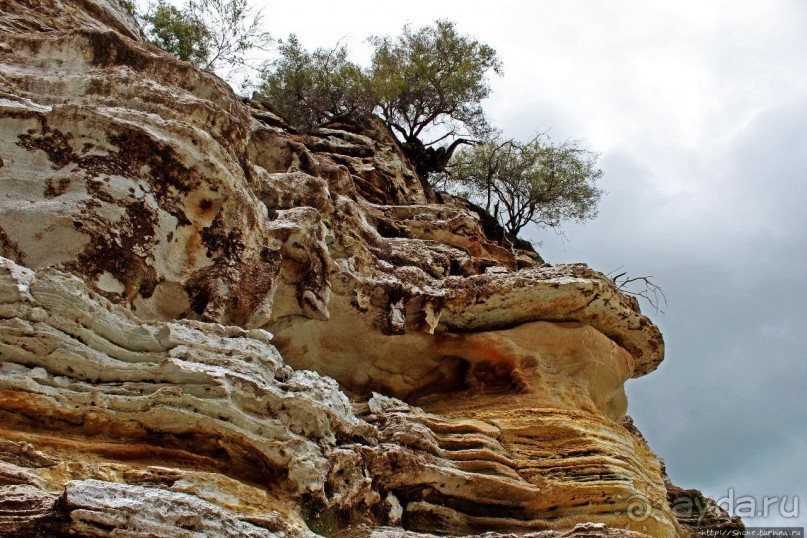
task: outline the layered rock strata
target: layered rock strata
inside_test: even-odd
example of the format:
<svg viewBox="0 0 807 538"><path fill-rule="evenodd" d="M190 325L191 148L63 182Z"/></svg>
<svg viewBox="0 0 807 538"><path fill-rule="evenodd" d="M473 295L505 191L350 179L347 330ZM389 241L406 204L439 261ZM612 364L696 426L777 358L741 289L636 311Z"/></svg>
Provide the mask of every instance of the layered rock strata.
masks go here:
<svg viewBox="0 0 807 538"><path fill-rule="evenodd" d="M439 203L406 161L393 135L375 118L299 132L275 115L269 102L241 100L219 79L144 43L135 22L115 0L47 1L36 11L15 0L2 4L0 32L0 415L0 531L9 535L55 534L151 536L363 536L501 532L538 536L687 536L671 508L662 465L644 442L621 423L626 413L625 381L652 372L664 357L661 333L607 277L582 265L551 266L529 251L507 249L485 236L479 216L462 203ZM644 507L640 518L628 511L637 501Z"/></svg>
<svg viewBox="0 0 807 538"><path fill-rule="evenodd" d="M159 519L162 512L188 514L187 529L202 532L213 524L240 534L255 525L273 532L303 530L309 524L328 534L333 527L352 522L347 512L360 509L374 518L415 530L470 532L480 529L543 529L592 518L591 499L601 502L599 518L608 523L619 521L619 494L633 485L616 481L611 491L598 487L590 500L575 480L603 479L602 463L592 478L585 478L590 462L563 452L580 450L570 439L630 455L634 461L611 460L612 471L627 480L653 456L647 451L632 455L640 445L596 430L617 429L618 424L595 411L543 409L537 405L535 386L515 397L506 387L469 388L451 396L452 405L433 394L424 412L396 399L374 394L366 404L351 403L333 380L284 365L267 331L199 322L143 322L128 310L88 290L80 278L52 269L32 271L4 259L0 263L0 410L4 417L0 457L7 504L39 512L11 529L32 530L61 521L71 530L117 528L146 532L178 523ZM542 392L554 388L558 397L576 398L558 377L542 377ZM148 487L166 489L156 510L144 511L140 506L150 505ZM530 432L544 434L543 457L536 454ZM333 522L303 513L305 505L323 510ZM577 497L583 507L565 506L568 497ZM615 346L607 337L592 332L607 347ZM557 328L577 334L584 325ZM649 493L664 496L663 483ZM581 399L591 398L584 388L577 387ZM7 510L7 525L13 525L13 510ZM124 499L125 513L114 508ZM554 429L567 430L565 439Z"/></svg>

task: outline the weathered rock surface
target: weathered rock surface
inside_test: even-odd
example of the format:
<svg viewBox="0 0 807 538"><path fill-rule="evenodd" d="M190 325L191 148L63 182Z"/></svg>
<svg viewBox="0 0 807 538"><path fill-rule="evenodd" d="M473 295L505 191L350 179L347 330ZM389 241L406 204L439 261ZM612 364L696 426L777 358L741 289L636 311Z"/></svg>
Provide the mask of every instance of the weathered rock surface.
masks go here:
<svg viewBox="0 0 807 538"><path fill-rule="evenodd" d="M299 133L274 114L270 103L241 101L222 81L143 43L136 24L115 0L43 0L35 11L19 0L0 4L0 447L0 532L10 535L59 534L134 536L427 536L433 533L553 536L687 536L692 522L677 522L661 462L623 420L627 406L624 382L653 371L664 357L661 333L607 277L583 265L549 266L533 253L505 248L485 236L478 214L461 203L438 203L407 162L391 133L376 118ZM639 518L629 511L638 500L645 509Z"/></svg>

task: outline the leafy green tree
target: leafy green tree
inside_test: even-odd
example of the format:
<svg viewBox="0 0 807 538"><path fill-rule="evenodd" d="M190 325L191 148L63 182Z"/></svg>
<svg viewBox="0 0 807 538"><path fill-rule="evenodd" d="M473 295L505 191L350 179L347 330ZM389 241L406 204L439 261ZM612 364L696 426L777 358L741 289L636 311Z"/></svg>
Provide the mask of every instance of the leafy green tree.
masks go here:
<svg viewBox="0 0 807 538"><path fill-rule="evenodd" d="M492 48L458 32L452 22L441 20L416 31L406 25L399 37L371 37L373 52L369 69L364 70L347 60L347 50L344 46L307 52L293 36L281 46L279 59L265 72L262 90L292 123L309 126L346 114L378 113L399 138L406 153L422 176L444 168L457 146L471 142L467 137L480 138L491 130L480 102L490 94L487 76L489 71L501 74L501 63Z"/></svg>
<svg viewBox="0 0 807 538"><path fill-rule="evenodd" d="M179 58L193 63L204 70L218 73L226 79L244 68L253 68L253 62L246 56L255 49L265 49L271 41L269 34L262 31L262 15L260 11L254 12L247 4L247 0L190 0L180 9L165 0L159 0L156 4L149 6L140 16L145 34L154 44Z"/></svg>
<svg viewBox="0 0 807 538"><path fill-rule="evenodd" d="M347 59L348 49L342 44L332 49L320 48L310 53L301 46L296 36L292 35L285 41L281 41L279 47L280 56L263 73L263 83L259 91L268 96L274 106L286 120L300 127L310 127L346 116L363 115L372 112L374 104L367 91L367 79L360 67Z"/></svg>
<svg viewBox="0 0 807 538"><path fill-rule="evenodd" d="M539 135L525 143L512 139L495 138L475 146L464 148L455 154L444 175L440 179L456 189L463 189L486 207L486 211L499 220L508 235L514 239L529 222L541 227L557 228L565 220L585 221L596 216L598 203L602 193L595 183L603 174L596 166L598 155L584 148L579 141L567 141L558 145L545 135Z"/></svg>
<svg viewBox="0 0 807 538"><path fill-rule="evenodd" d="M145 29L148 37L153 44L181 59L199 65L204 64L209 56L212 36L202 20L197 17L188 9L181 10L164 0L160 0L152 9L142 15L142 19L146 22Z"/></svg>
<svg viewBox="0 0 807 538"><path fill-rule="evenodd" d="M383 119L406 141L421 137L428 128L441 127L443 132L435 139L423 143L428 146L455 136L481 136L488 132L489 126L480 102L490 95L490 89L486 76L489 70L501 75L501 64L494 49L469 37L460 35L451 21L439 20L434 24L414 31L407 24L398 38L374 37L370 39L374 48L370 71L371 88Z"/></svg>
<svg viewBox="0 0 807 538"><path fill-rule="evenodd" d="M414 32L407 24L398 38L374 37L370 39L374 49L369 74L370 89L378 111L387 124L402 138L405 150L422 175L443 170L458 145L473 142L464 137L480 138L491 131L481 103L491 93L486 74L490 71L501 75L501 64L494 49L470 37L459 34L451 21L439 20ZM438 148L431 147L450 139L452 144ZM433 136L430 140L423 140L426 134Z"/></svg>

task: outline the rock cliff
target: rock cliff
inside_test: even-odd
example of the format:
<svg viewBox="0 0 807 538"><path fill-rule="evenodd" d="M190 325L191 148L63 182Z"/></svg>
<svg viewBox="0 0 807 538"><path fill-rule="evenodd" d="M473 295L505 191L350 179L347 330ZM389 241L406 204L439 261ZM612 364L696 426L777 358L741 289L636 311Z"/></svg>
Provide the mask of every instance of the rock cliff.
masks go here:
<svg viewBox="0 0 807 538"><path fill-rule="evenodd" d="M626 417L625 381L654 371L664 356L661 333L607 277L583 265L548 265L531 252L505 249L485 235L479 216L462 203L436 199L408 164L392 134L375 118L300 133L273 114L271 104L239 99L224 82L143 42L136 24L115 0L43 0L33 9L23 0L5 0L0 7L0 469L0 530L4 535L173 536L426 536L433 532L465 535L492 532L547 536L687 536L701 520L676 514L663 466ZM709 525L735 525L713 509Z"/></svg>

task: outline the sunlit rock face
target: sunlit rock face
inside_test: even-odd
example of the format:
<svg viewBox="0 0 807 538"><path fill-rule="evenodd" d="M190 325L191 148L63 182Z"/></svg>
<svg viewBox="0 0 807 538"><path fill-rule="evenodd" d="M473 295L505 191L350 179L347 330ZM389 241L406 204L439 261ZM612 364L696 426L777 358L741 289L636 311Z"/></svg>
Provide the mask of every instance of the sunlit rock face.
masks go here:
<svg viewBox="0 0 807 538"><path fill-rule="evenodd" d="M653 371L664 357L660 332L608 278L584 265L548 266L534 253L503 248L484 235L477 213L424 187L382 122L370 119L300 133L272 113L271 103L241 100L220 80L143 43L136 24L115 0L43 1L36 11L15 0L1 4L0 27L0 535L56 534L157 536L426 536L433 532L469 535L488 532L546 536L687 536L671 508L662 465L638 434L625 426L625 381Z"/></svg>

